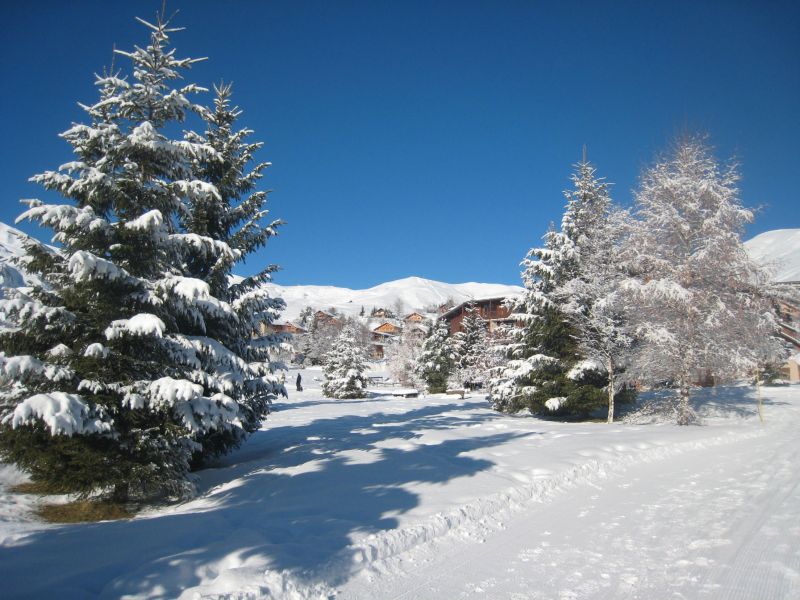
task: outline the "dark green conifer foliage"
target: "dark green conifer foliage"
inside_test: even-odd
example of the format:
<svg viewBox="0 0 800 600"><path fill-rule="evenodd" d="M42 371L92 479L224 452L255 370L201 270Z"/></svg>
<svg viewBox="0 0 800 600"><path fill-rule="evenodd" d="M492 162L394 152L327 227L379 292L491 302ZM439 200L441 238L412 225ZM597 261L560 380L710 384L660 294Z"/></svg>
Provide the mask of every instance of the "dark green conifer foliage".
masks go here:
<svg viewBox="0 0 800 600"><path fill-rule="evenodd" d="M21 290L0 300L0 309L18 328L0 335L0 456L31 472L33 479L63 491L112 493L117 500L156 495L180 496L191 491L187 476L192 455L224 450L255 428L271 395L283 388L267 363L248 363L268 347L252 350L250 340L260 310L271 314L280 301L248 296L249 282L235 290L225 282L231 266L258 240L259 232L232 246L235 222L212 232L210 216L192 216L192 208L230 200L227 189L221 193L200 166L222 162L222 154L210 144L196 139L176 140L166 133L192 113L207 114L189 98L203 89L193 84L176 85L195 59L179 59L169 45L172 29L161 19L154 25L142 21L150 30L150 44L130 52L116 52L133 62L132 76L106 72L97 79L100 101L84 107L88 122L74 125L61 136L71 145L76 160L32 178L46 189L58 193L70 203L52 206L33 199L21 217L53 229L59 248L33 247L27 268L40 277L47 287L28 293ZM187 215L202 233L189 230Z"/></svg>

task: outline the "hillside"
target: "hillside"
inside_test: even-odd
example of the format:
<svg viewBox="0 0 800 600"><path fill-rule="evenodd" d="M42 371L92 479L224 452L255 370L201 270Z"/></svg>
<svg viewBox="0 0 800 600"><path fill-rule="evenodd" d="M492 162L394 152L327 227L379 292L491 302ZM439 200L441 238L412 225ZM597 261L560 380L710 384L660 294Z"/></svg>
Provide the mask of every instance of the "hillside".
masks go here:
<svg viewBox="0 0 800 600"><path fill-rule="evenodd" d="M393 309L400 302L403 306L403 312L421 311L428 307L439 306L451 298L456 304L474 298L514 295L521 293L522 287L501 284L473 283L450 284L417 277L409 277L388 282L367 289L359 290L329 286L282 286L274 284L266 285L276 295L281 297L287 302L287 309L282 317L288 321L295 320L305 306L326 310L333 308L346 315L353 316L358 315L363 306L367 316L373 307L378 308L382 307Z"/></svg>
<svg viewBox="0 0 800 600"><path fill-rule="evenodd" d="M474 298L514 295L523 291L519 286L473 282L452 284L416 277L408 277L360 290L330 286L306 285L289 286L266 284L274 295L284 298L288 306L282 318L289 321L296 319L303 308L309 306L315 309L335 309L346 315L358 315L363 305L366 314L374 307L394 308L401 301L405 313L439 305L451 298L456 304ZM800 229L783 229L765 232L744 243L753 259L775 271L774 280L779 282L800 281ZM14 287L29 285L37 280L13 263L13 259L24 254L24 242L31 238L22 232L0 221L0 287Z"/></svg>
<svg viewBox="0 0 800 600"><path fill-rule="evenodd" d="M773 280L777 282L800 282L800 228L774 230L765 232L745 242L745 246L753 259L774 271Z"/></svg>
<svg viewBox="0 0 800 600"><path fill-rule="evenodd" d="M25 255L24 244L31 239L30 236L0 221L0 289L7 287L21 287L38 283L39 279L35 276L27 273L13 261Z"/></svg>

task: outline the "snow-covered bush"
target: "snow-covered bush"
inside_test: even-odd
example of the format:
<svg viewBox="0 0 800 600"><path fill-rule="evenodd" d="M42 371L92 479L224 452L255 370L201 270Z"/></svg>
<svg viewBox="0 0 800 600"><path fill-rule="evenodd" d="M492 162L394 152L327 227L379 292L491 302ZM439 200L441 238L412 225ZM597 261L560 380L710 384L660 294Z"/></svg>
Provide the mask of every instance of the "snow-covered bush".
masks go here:
<svg viewBox="0 0 800 600"><path fill-rule="evenodd" d="M387 345L386 350L387 367L392 376L400 385L418 388L422 388L422 381L417 371L417 366L422 350L422 340L411 327L407 327L400 339L394 343Z"/></svg>

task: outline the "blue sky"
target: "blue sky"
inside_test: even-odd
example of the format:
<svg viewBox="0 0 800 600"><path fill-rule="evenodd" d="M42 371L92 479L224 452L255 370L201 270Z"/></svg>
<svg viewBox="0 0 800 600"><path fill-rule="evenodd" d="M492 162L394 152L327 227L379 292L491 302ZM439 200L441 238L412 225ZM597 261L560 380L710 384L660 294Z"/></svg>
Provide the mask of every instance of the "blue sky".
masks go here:
<svg viewBox="0 0 800 600"><path fill-rule="evenodd" d="M209 56L189 74L192 80L207 86L221 78L234 83L235 101L246 111L241 121L266 143L259 158L273 163L264 180L273 216L288 220L280 236L247 262L240 272L253 272L266 262L283 266L275 281L282 284L327 284L360 288L411 275L447 281L519 282L519 260L561 214L569 175L584 143L600 174L614 183L614 199L628 205L639 174L676 134L687 130L707 133L721 158L737 157L741 164L743 203L763 207L747 235L775 228L800 227L796 181L800 131L800 5L796 2L677 1L665 2L357 2L169 0L168 10L180 9L174 23L188 28L172 38L181 56ZM20 211L19 198L36 197L54 201L26 178L71 160L69 147L56 135L84 116L75 103L94 101L93 74L110 62L112 43L123 49L147 42L147 32L132 17L153 17L160 1L93 2L2 3L2 74L0 134L3 140L1 220L11 223Z"/></svg>

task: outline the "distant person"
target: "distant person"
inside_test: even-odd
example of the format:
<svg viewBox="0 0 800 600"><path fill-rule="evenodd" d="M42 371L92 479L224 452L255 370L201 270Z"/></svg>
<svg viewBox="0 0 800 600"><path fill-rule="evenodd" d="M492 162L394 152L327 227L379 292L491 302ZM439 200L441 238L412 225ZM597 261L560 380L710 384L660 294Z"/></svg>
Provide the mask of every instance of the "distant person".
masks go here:
<svg viewBox="0 0 800 600"><path fill-rule="evenodd" d="M298 392L303 391L301 374L299 372L296 379L296 388Z"/></svg>

